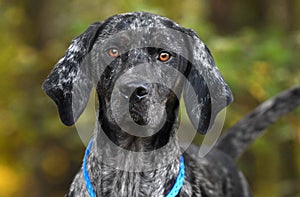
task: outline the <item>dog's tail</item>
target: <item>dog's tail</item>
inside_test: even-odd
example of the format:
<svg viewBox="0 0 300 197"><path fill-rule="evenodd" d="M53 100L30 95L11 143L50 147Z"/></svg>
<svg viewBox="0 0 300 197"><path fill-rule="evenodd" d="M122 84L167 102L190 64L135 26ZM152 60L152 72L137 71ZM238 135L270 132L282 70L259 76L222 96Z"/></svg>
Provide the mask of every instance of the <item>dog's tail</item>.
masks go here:
<svg viewBox="0 0 300 197"><path fill-rule="evenodd" d="M268 126L273 123L283 115L289 112L297 107L300 103L300 86L296 86L296 87L289 89L266 101L260 105L232 127L226 131L219 141L216 147L220 150L226 153L234 159L238 159L239 157L256 138L261 135Z"/></svg>

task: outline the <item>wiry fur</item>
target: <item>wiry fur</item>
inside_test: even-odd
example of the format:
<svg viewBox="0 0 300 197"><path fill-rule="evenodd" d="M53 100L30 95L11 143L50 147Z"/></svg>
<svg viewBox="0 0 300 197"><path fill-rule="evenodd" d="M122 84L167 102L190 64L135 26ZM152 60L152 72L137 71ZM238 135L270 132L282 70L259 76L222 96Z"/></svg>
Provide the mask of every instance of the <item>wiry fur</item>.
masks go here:
<svg viewBox="0 0 300 197"><path fill-rule="evenodd" d="M179 101L177 97L183 90L187 112L193 124L199 133L204 134L209 130L218 112L228 105L232 100L231 92L220 74L208 49L194 31L182 27L169 19L152 14L139 12L113 16L101 23L94 23L81 35L74 39L63 58L59 61L44 83L42 88L57 104L61 119L67 125L73 125L84 109L92 87L96 87L99 103L97 122L94 133L94 143L87 159L87 169L94 189L98 196L165 196L171 189L178 174L179 164L180 148L176 134L178 126L178 115ZM236 167L234 154L227 154L223 141L219 145L219 149L214 149L204 159L197 156L198 148L192 145L183 155L185 160L185 175L184 184L178 196L207 196L214 197L227 196L246 197L251 195L248 185L242 174ZM126 129L128 100L130 105L129 110L132 120L141 125L153 124L153 128L149 127L138 132L151 135L147 137L136 136L128 133L117 123L124 123ZM80 170L73 181L67 196L88 196L82 170ZM172 52L173 58L164 63L158 62L155 55L162 49ZM116 44L122 53L115 60L105 56L105 51ZM179 71L190 82L190 86L183 83L183 76L175 75L161 69L151 69L151 67L160 68L166 65ZM137 76L130 69L140 65L144 67L146 74ZM163 114L155 108L158 106L166 109L166 121L161 125ZM139 82L149 80L152 75L158 77L155 82L143 83ZM111 100L114 94L114 85L117 90L116 94L118 99ZM194 89L197 97L189 97ZM169 84L169 87L161 86L162 82ZM154 152L163 147L164 151ZM152 134L155 129L159 128L158 132ZM126 71L127 77L121 78ZM116 110L115 117L112 108ZM118 85L118 79L122 79ZM138 89L142 90L139 94ZM225 138L224 142L229 140Z"/></svg>

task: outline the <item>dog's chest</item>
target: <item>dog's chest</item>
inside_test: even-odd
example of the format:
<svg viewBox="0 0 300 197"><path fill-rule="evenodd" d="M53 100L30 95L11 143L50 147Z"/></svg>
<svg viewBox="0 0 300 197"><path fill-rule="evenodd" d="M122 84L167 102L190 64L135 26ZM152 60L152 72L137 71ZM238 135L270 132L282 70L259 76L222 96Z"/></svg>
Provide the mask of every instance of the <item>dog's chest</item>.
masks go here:
<svg viewBox="0 0 300 197"><path fill-rule="evenodd" d="M112 180L112 176L108 179L102 179L102 192L104 196L110 195L112 196L116 195L117 196L133 196L131 197L152 196L160 197L166 196L172 186L172 184L168 185L169 180L162 177L169 177L168 173L162 174L160 173L161 178L157 179L143 175L135 173L130 173L124 172L126 173L114 174L116 175ZM192 196L188 194L192 193L189 183L186 183L181 189L179 196Z"/></svg>
<svg viewBox="0 0 300 197"><path fill-rule="evenodd" d="M131 196L135 197L140 196L164 196L171 190L173 186L178 173L178 164L171 164L171 165L158 169L150 171L142 172L130 172L121 170L117 170L106 165L96 165L92 167L90 172L93 184L97 193L101 195L98 196ZM184 186L181 193L185 191L189 190L189 187Z"/></svg>
<svg viewBox="0 0 300 197"><path fill-rule="evenodd" d="M158 180L153 178L155 174L151 175L149 174L145 175L140 173L120 172L118 172L113 174L113 176L109 175L105 176L103 176L103 179L99 182L102 182L102 190L103 192L108 194L112 192L112 194L127 196L163 196L164 188L163 189L164 182L162 179Z"/></svg>

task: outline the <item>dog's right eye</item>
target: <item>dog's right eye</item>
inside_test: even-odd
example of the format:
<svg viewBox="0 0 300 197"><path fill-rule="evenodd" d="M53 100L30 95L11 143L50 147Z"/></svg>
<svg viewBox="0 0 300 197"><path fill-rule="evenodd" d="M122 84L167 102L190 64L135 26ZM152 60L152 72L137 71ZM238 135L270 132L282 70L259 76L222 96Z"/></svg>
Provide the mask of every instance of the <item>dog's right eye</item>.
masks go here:
<svg viewBox="0 0 300 197"><path fill-rule="evenodd" d="M158 60L162 61L160 62L165 62L169 60L171 58L171 54L167 52L164 51L160 53L158 57Z"/></svg>
<svg viewBox="0 0 300 197"><path fill-rule="evenodd" d="M112 58L117 58L115 57L119 56L119 50L116 48L111 48L107 50L107 54Z"/></svg>

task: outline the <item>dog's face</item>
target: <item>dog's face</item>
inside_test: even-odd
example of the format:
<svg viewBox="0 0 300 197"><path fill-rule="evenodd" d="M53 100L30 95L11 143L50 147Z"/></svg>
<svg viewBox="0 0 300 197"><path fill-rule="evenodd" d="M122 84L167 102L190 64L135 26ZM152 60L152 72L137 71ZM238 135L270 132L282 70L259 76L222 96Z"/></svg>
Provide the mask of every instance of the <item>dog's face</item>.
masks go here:
<svg viewBox="0 0 300 197"><path fill-rule="evenodd" d="M192 30L185 29L169 19L148 13L128 13L130 14L117 15L110 18L101 23L94 23L84 33L73 40L64 57L60 60L43 85L43 89L57 103L61 120L67 125L73 125L84 109L92 87L96 87L99 101L99 122L106 128L110 130L124 130L136 136L144 137L152 135L159 131L170 129L176 120L178 111L180 95L184 89L184 97L188 114L195 127L200 133L205 134L213 122L218 112L232 101L231 93L215 65L209 50Z"/></svg>
<svg viewBox="0 0 300 197"><path fill-rule="evenodd" d="M100 120L104 124L109 124L112 130L118 130L120 126L125 131L137 136L143 137L150 136L157 132L163 127L166 120L170 123L174 123L178 110L180 94L184 83L183 77L186 77L190 69L191 65L183 54L187 54L188 43L185 42L185 34L179 33L175 34L175 30L167 30L167 20L159 17L155 17L147 15L124 15L119 22L111 18L103 24L103 28L106 29L105 35L109 35L104 40L102 36L94 45L94 50L91 51L91 57L98 57L94 59L92 65L97 65L101 70L97 71L96 83L100 107L100 114L105 115ZM166 31L161 31L163 27Z"/></svg>

